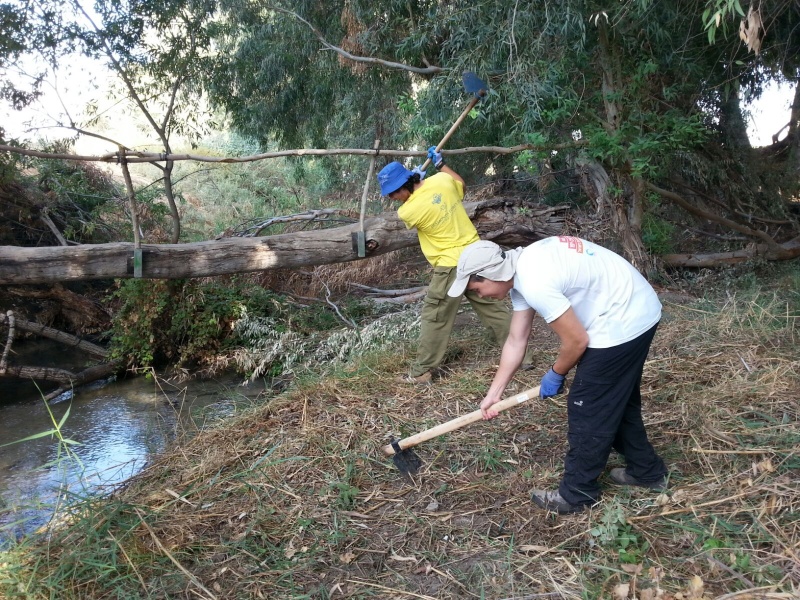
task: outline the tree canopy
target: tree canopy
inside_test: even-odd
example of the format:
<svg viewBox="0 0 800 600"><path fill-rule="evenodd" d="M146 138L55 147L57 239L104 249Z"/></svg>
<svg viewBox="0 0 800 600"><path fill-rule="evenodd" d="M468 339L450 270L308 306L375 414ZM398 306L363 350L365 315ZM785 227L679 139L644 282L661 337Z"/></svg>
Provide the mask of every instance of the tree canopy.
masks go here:
<svg viewBox="0 0 800 600"><path fill-rule="evenodd" d="M449 142L450 147L534 144L541 151L510 154L472 154L459 161L467 176L513 179L571 170L601 217L610 217L625 253L643 269L652 266L642 240L655 207L672 198L655 190L691 195L690 202L716 202L733 220L742 197L773 218L785 218L785 203L797 186L798 159L797 108L789 125L788 153L773 155L787 177L779 192L753 164L741 100L756 97L768 80L798 81L800 8L788 0L767 5L733 0L624 1L610 5L593 0L513 2L509 0L436 2L391 0L380 5L362 0L248 2L244 0L137 0L122 4L100 0L90 12L80 4L35 0L1 13L13 34L0 50L0 68L36 47L55 59L61 52L77 50L108 62L119 79L118 93L145 115L169 155L171 134L198 132L201 100L227 117L232 128L268 147L369 147L379 138L383 148L422 148L437 143L468 100L460 83L462 71L473 71L490 83L490 92ZM171 193L171 161L153 161L163 170L168 198ZM179 239L180 223L172 200L175 242Z"/></svg>

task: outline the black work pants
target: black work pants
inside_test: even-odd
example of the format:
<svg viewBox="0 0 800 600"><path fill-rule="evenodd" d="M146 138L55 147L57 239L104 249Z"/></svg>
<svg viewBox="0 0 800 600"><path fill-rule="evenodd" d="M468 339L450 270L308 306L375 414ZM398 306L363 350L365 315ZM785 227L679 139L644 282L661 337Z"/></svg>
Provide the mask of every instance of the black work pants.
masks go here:
<svg viewBox="0 0 800 600"><path fill-rule="evenodd" d="M578 363L568 397L568 436L569 448L565 461L565 471L559 489L561 496L571 504L590 504L599 500L600 490L597 480L605 468L612 448L625 457L627 474L643 482L654 482L665 476L668 470L649 442L642 419L640 386L644 363L657 327L657 325L633 340L611 348L588 348Z"/></svg>

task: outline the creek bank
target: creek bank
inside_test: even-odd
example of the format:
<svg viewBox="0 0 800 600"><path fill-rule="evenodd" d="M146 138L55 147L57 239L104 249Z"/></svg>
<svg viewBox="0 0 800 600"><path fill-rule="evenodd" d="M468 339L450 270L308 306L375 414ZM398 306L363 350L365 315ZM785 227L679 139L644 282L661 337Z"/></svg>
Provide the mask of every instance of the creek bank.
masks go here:
<svg viewBox="0 0 800 600"><path fill-rule="evenodd" d="M263 401L268 391L262 380L243 387L241 376L226 375L212 380L194 380L178 385L171 384L160 378L134 377L84 386L70 400L57 403L45 403L33 383L3 381L0 390L0 444L11 444L0 447L0 541L18 538L46 524L64 501L73 502L93 495L109 493L166 451L176 440L184 441L244 409ZM60 436L77 443L59 443L59 433L21 441L52 430L61 420ZM41 356L47 352L44 343L32 341ZM56 353L63 351L50 345Z"/></svg>

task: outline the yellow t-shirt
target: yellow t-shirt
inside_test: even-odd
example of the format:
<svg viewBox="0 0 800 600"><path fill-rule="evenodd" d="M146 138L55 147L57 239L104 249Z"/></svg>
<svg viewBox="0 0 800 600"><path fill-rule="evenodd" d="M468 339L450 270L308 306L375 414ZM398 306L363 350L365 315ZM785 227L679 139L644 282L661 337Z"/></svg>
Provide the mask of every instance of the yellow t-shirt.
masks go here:
<svg viewBox="0 0 800 600"><path fill-rule="evenodd" d="M464 193L463 185L448 174L440 172L423 180L423 184L398 208L398 215L409 229L416 227L422 252L433 267L457 267L459 257L464 247L479 240L476 229L470 220L462 204Z"/></svg>

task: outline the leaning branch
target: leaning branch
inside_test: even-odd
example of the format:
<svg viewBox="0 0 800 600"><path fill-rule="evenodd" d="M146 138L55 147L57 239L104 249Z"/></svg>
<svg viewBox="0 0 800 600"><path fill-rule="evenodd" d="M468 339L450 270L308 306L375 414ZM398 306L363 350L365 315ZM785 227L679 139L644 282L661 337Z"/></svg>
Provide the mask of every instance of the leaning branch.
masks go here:
<svg viewBox="0 0 800 600"><path fill-rule="evenodd" d="M356 62L378 65L390 68L403 70L425 75L430 75L442 72L446 69L436 66L418 67L371 57L365 57L353 55L342 48L329 43L322 34L316 27L296 13L292 11L272 5L270 8L274 10L288 15L296 19L309 27L314 34L320 41L324 47L335 52L346 59Z"/></svg>
<svg viewBox="0 0 800 600"><path fill-rule="evenodd" d="M724 225L726 227L762 241L769 251L771 255L778 259L784 259L793 258L793 253L774 240L770 235L762 231L754 229L721 216L699 208L691 204L678 194L658 187L651 183L647 182L645 184L649 189L670 200L694 216Z"/></svg>

